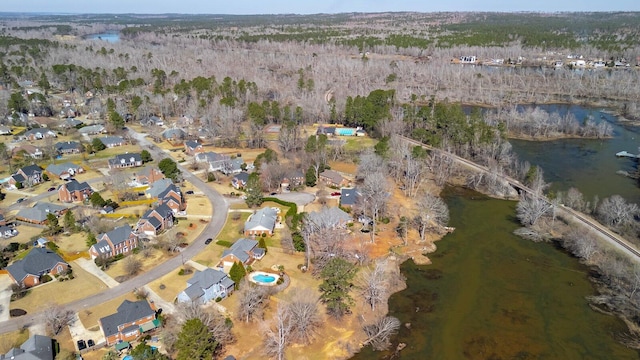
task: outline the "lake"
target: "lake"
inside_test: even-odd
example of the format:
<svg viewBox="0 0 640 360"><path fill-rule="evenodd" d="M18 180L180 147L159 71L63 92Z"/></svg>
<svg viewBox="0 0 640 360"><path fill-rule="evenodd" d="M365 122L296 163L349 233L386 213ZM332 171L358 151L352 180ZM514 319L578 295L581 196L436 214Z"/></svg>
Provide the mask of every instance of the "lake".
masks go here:
<svg viewBox="0 0 640 360"><path fill-rule="evenodd" d="M430 255L433 265L419 266L410 261L405 262L401 269L407 280L408 289L392 295L389 302L390 314L399 318L402 324L411 323L409 329L403 325L393 344L393 349L400 342L408 344L397 357L403 359L611 359L639 359L638 353L623 346L614 339L614 335L622 333L626 328L623 322L614 317L595 312L587 304L586 296L595 294L587 275L588 269L572 257L548 243L535 243L519 238L511 233L520 226L515 218L515 202L487 198L480 194L458 188L449 188L444 195L451 212L451 225L457 229L437 243L438 250ZM366 348L353 359L388 359L392 352L374 352Z"/></svg>
<svg viewBox="0 0 640 360"><path fill-rule="evenodd" d="M112 32L108 33L104 33L88 35L86 39L93 40L101 40L113 43L120 41L120 34L116 32L110 33Z"/></svg>

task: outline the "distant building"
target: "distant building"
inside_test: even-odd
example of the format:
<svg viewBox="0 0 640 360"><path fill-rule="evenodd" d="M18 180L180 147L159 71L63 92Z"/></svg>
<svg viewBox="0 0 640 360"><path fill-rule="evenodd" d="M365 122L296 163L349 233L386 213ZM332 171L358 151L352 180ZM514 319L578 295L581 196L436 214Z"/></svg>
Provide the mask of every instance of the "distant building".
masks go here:
<svg viewBox="0 0 640 360"><path fill-rule="evenodd" d="M135 167L139 167L143 165L142 159L140 153L128 153L124 154L118 154L113 158L108 160L109 168L112 169L126 168Z"/></svg>

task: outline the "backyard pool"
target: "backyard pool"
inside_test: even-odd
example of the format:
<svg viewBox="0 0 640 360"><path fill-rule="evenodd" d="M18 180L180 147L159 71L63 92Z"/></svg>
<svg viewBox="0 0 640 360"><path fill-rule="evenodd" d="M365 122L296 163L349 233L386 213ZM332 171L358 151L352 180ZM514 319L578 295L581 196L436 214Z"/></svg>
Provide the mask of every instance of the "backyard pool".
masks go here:
<svg viewBox="0 0 640 360"><path fill-rule="evenodd" d="M279 275L258 271L254 272L252 272L249 276L250 281L251 281L256 284L261 285L271 286L276 284L278 279L279 279Z"/></svg>
<svg viewBox="0 0 640 360"><path fill-rule="evenodd" d="M342 136L354 136L356 132L356 129L354 128L336 128L335 131L337 135Z"/></svg>

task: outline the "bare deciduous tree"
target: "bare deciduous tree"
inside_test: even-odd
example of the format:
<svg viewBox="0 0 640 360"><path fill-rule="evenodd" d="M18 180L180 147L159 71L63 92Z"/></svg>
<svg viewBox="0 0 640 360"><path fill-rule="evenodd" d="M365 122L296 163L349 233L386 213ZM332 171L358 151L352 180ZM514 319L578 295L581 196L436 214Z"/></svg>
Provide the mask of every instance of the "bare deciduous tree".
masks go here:
<svg viewBox="0 0 640 360"><path fill-rule="evenodd" d="M73 311L64 309L58 305L53 305L55 306L50 306L44 314L44 321L48 329L53 335L57 335L68 325L73 322L75 315Z"/></svg>
<svg viewBox="0 0 640 360"><path fill-rule="evenodd" d="M640 211L640 209L637 204L627 203L625 199L618 195L614 195L610 197L603 199L598 207L596 212L598 216L605 224L621 231L625 231L635 227L637 223L636 222L635 217Z"/></svg>
<svg viewBox="0 0 640 360"><path fill-rule="evenodd" d="M262 319L263 313L268 301L268 294L265 288L253 284L243 279L240 289L237 294L239 306L237 316L241 321L249 322L255 319Z"/></svg>
<svg viewBox="0 0 640 360"><path fill-rule="evenodd" d="M372 311L375 311L377 305L385 301L387 297L389 284L387 280L386 267L386 261L380 260L375 263L372 270L371 268L366 268L361 271L358 279L357 284L360 289L364 301L370 306Z"/></svg>
<svg viewBox="0 0 640 360"><path fill-rule="evenodd" d="M520 199L516 208L518 218L525 226L532 226L536 224L540 218L549 214L552 209L553 205L548 202L542 197L528 194L523 194Z"/></svg>
<svg viewBox="0 0 640 360"><path fill-rule="evenodd" d="M396 317L386 316L378 319L373 323L362 327L368 339L363 343L366 345L371 345L374 350L378 350L380 351L388 349L390 345L390 338L396 333L400 326L400 322Z"/></svg>
<svg viewBox="0 0 640 360"><path fill-rule="evenodd" d="M142 265L143 265L141 261L132 255L129 255L124 261L124 269L128 276L133 276L139 273L142 269Z"/></svg>
<svg viewBox="0 0 640 360"><path fill-rule="evenodd" d="M435 183L439 186L443 186L449 179L454 172L456 168L454 160L450 157L440 152L435 152L430 155L428 162L430 168L433 173Z"/></svg>
<svg viewBox="0 0 640 360"><path fill-rule="evenodd" d="M316 334L317 329L320 327L322 320L320 316L319 299L317 294L308 288L306 289L297 289L292 293L294 294L289 302L288 307L293 324L292 333L292 339L299 343L306 344L310 343Z"/></svg>
<svg viewBox="0 0 640 360"><path fill-rule="evenodd" d="M199 319L209 330L214 338L223 346L234 342L235 338L230 328L230 326L223 315L212 309L208 308L206 309L197 302L186 302L178 305L176 315L180 323L181 324L190 319ZM181 331L178 327L177 332Z"/></svg>
<svg viewBox="0 0 640 360"><path fill-rule="evenodd" d="M449 211L445 202L440 198L428 193L425 193L418 198L417 205L419 210L417 218L419 227L419 232L421 241L425 241L427 232L427 230L435 224L437 226L446 226L449 220Z"/></svg>
<svg viewBox="0 0 640 360"><path fill-rule="evenodd" d="M362 195L360 199L360 205L365 215L370 216L373 222L372 228L370 232L371 238L371 243L375 242L376 225L379 219L383 214L390 194L389 185L383 172L376 172L366 176L362 185L359 189Z"/></svg>
<svg viewBox="0 0 640 360"><path fill-rule="evenodd" d="M294 326L294 322L288 307L286 304L279 304L277 308L276 313L271 321L263 323L263 336L264 350L266 354L279 360L284 360L285 351L291 340L291 334Z"/></svg>

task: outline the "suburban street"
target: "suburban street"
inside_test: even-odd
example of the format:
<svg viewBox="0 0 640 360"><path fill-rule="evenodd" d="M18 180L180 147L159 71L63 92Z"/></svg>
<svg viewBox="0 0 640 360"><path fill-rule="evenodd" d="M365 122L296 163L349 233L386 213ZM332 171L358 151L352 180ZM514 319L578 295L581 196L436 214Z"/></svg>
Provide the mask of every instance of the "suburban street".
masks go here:
<svg viewBox="0 0 640 360"><path fill-rule="evenodd" d="M64 309L68 309L75 312L101 304L107 301L138 289L178 268L205 248L205 239L210 237L215 238L225 224L228 212L228 202L219 193L207 186L205 182L193 175L185 168L179 165L177 166L183 173L183 178L191 183L210 199L213 210L211 220L206 225L201 234L186 248L180 253L149 271L102 292L61 306ZM21 317L14 318L8 321L0 322L0 334L17 330L42 321L41 318L46 309L43 305L43 311L36 313L31 313ZM162 150L147 140L142 134L129 130L130 134L139 141L140 146L148 150L155 159L159 160L168 156ZM52 294L52 303L64 303L64 294ZM103 181L102 177L95 181Z"/></svg>

